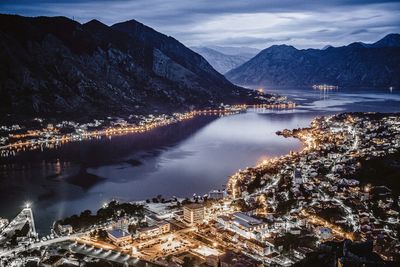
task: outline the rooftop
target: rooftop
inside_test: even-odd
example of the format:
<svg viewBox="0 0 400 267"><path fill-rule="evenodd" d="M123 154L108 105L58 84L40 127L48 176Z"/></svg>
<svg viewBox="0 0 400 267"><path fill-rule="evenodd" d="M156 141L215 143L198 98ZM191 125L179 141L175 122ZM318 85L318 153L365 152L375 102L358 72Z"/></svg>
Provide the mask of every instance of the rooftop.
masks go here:
<svg viewBox="0 0 400 267"><path fill-rule="evenodd" d="M111 230L107 231L109 234L116 238L120 238L125 237L130 235L129 233L121 229L113 229L115 230Z"/></svg>
<svg viewBox="0 0 400 267"><path fill-rule="evenodd" d="M203 209L204 207L204 205L203 204L195 203L190 203L192 204L188 204L183 207L186 208L193 210L196 209Z"/></svg>
<svg viewBox="0 0 400 267"><path fill-rule="evenodd" d="M235 217L235 221L240 221L240 225L241 224L252 226L262 224L262 221L247 215L247 214L241 212L237 212L233 214L233 217Z"/></svg>

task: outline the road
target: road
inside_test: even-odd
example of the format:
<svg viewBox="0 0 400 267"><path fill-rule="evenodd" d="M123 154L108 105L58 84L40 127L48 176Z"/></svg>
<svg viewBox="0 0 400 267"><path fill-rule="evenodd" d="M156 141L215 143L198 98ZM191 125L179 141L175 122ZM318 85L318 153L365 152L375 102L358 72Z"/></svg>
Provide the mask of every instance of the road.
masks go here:
<svg viewBox="0 0 400 267"><path fill-rule="evenodd" d="M48 246L52 244L58 243L66 241L73 240L77 237L83 234L79 233L77 234L72 234L74 235L60 237L45 241L43 241L31 244L29 247L32 248L38 248L44 246ZM0 258L2 257L6 257L12 255L13 253L17 253L21 252L25 250L25 246L23 245L18 247L17 247L10 250L4 250L0 251Z"/></svg>

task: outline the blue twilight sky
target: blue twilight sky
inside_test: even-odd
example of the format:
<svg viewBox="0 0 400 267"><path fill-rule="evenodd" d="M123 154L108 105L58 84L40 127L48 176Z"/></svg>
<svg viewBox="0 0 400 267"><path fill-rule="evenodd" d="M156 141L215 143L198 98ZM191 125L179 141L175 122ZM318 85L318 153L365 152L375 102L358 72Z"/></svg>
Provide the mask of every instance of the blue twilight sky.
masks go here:
<svg viewBox="0 0 400 267"><path fill-rule="evenodd" d="M81 22L85 22L95 18L109 25L126 20L135 19L164 33L172 36L189 46L204 46L211 45L234 46L248 46L262 49L274 44L289 44L301 48L315 47L320 48L328 44L336 46L344 45L355 41L374 42L389 33L400 33L400 1L347 0L173 0L34 0L0 0L0 13L8 13L32 16L56 16L61 15L73 18Z"/></svg>

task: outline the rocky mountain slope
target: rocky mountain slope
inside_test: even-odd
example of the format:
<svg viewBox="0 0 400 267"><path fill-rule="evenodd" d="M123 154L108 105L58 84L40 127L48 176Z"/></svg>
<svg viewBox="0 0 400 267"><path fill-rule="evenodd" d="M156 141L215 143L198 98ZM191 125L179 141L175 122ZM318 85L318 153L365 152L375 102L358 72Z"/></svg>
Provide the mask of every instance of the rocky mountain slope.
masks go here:
<svg viewBox="0 0 400 267"><path fill-rule="evenodd" d="M225 54L213 49L206 47L192 47L191 49L201 55L219 72L223 74L239 66L254 56L248 53L238 54L233 55Z"/></svg>
<svg viewBox="0 0 400 267"><path fill-rule="evenodd" d="M217 51L224 54L229 55L246 55L252 57L259 53L261 51L258 49L253 47L239 46L225 46L213 45L209 45L211 46L207 46L207 47Z"/></svg>
<svg viewBox="0 0 400 267"><path fill-rule="evenodd" d="M221 102L228 103L243 102L243 97L248 96L248 91L233 85L222 75L215 71L205 59L173 38L162 34L134 20L114 25L110 27L95 20L82 24L64 17L40 17L32 18L10 15L0 15L0 114L22 115L31 117L40 115L73 117L74 116L96 116L132 114L140 114L186 110L192 107L212 106Z"/></svg>
<svg viewBox="0 0 400 267"><path fill-rule="evenodd" d="M324 83L346 87L387 87L391 86L400 87L400 34L390 34L374 44L354 43L347 46L339 47L328 47L322 50L316 49L309 49L301 50L297 49L292 46L282 45L274 45L262 51L249 61L238 67L226 73L226 77L231 81L237 84L248 85L287 86L310 86L314 84L320 84Z"/></svg>

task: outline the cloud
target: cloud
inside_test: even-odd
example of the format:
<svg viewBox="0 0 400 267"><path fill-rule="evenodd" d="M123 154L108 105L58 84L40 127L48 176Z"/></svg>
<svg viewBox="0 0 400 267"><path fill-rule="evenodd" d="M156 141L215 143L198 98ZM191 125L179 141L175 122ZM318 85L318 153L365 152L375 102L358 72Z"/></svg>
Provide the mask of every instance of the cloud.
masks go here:
<svg viewBox="0 0 400 267"><path fill-rule="evenodd" d="M292 39L290 38L274 38L260 38L249 36L243 36L241 37L231 38L227 38L222 40L217 43L217 45L229 45L234 44L237 46L243 46L243 45L252 47L253 46L258 46L262 45L262 47L264 47L274 43L283 43L288 41Z"/></svg>
<svg viewBox="0 0 400 267"><path fill-rule="evenodd" d="M356 35L364 33L368 33L368 30L366 29L358 29L360 30L356 30L350 33L352 35Z"/></svg>
<svg viewBox="0 0 400 267"><path fill-rule="evenodd" d="M281 42L301 48L310 47L322 47L328 44L336 46L347 44L356 41L373 42L391 32L400 32L400 5L398 1L359 0L332 0L328 1L288 0L199 0L192 1L180 0L56 0L36 0L33 5L32 0L2 0L0 4L1 12L33 16L44 15L50 16L63 15L84 22L95 18L109 25L126 20L135 19L166 34L173 36L184 43L191 46L216 44L234 46L246 45L260 48Z"/></svg>

